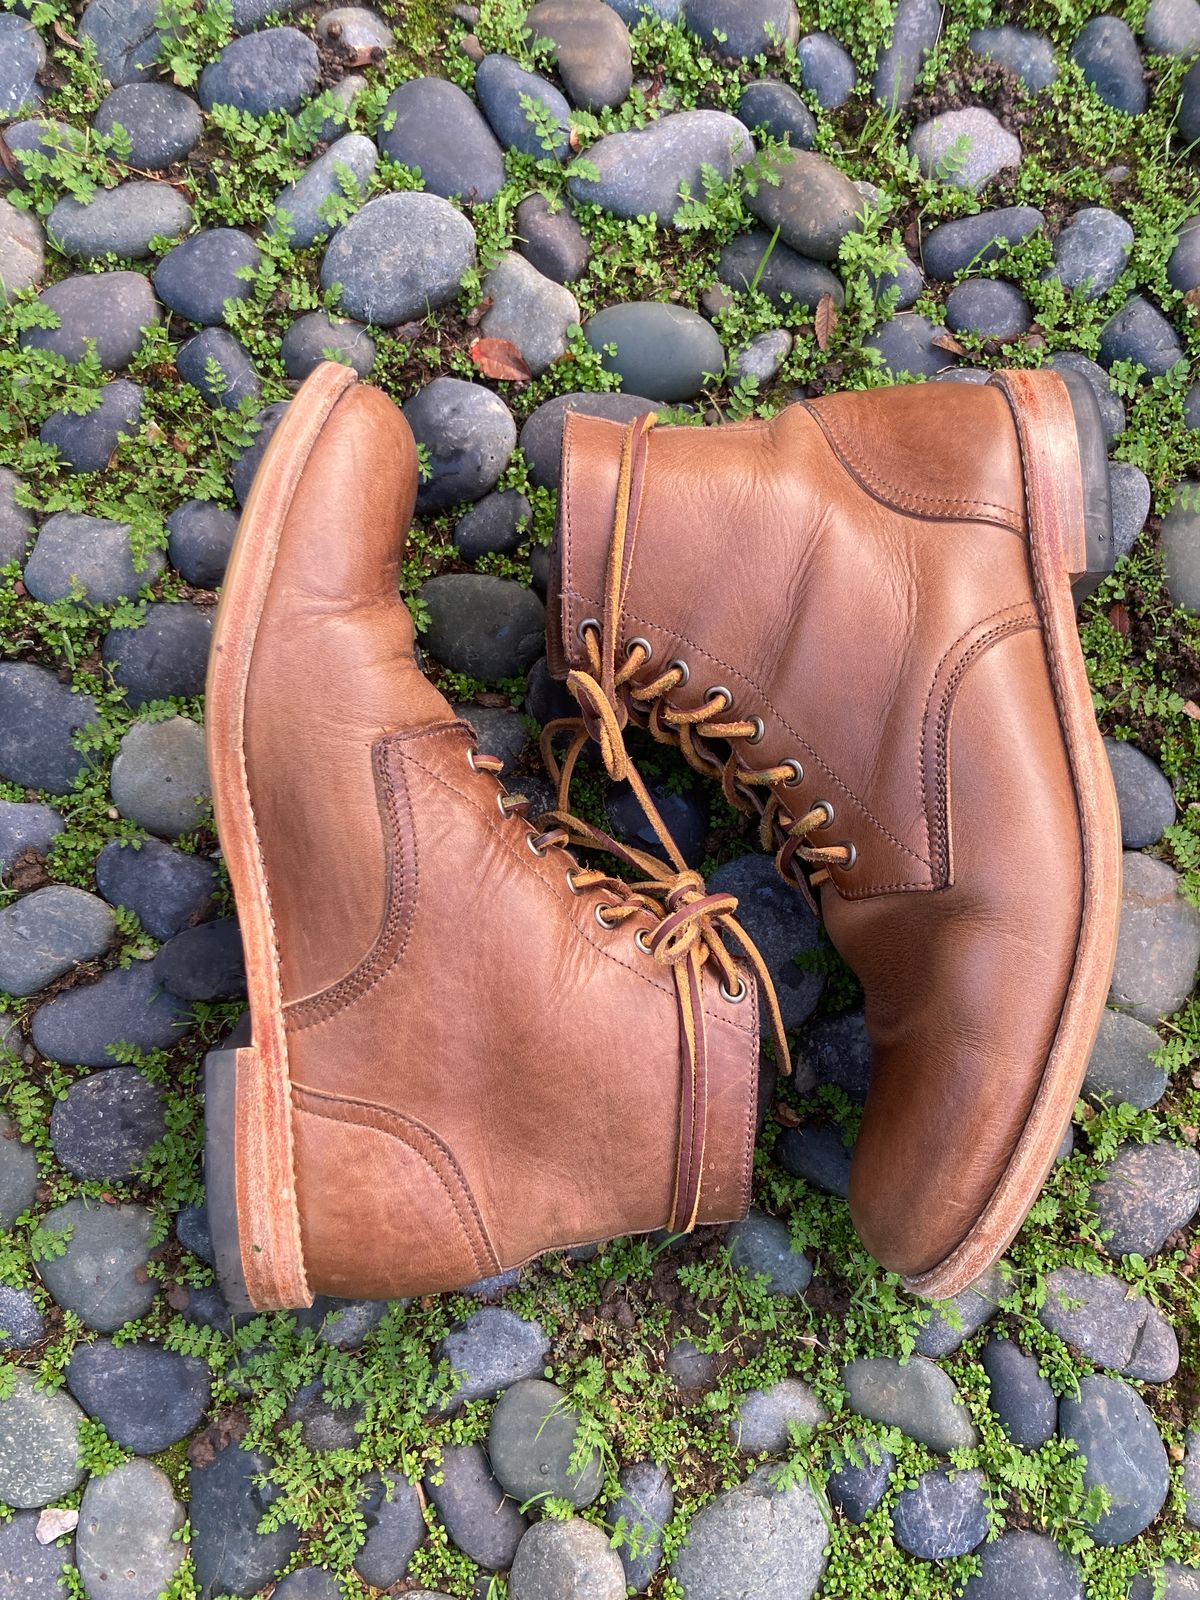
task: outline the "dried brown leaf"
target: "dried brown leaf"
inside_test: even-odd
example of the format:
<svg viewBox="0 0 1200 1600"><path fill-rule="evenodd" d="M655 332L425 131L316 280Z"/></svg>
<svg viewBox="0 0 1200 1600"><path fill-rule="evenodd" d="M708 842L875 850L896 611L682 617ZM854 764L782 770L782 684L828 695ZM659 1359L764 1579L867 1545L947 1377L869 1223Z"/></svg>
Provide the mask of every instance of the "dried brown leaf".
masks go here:
<svg viewBox="0 0 1200 1600"><path fill-rule="evenodd" d="M484 375L493 379L517 382L528 382L532 376L530 370L518 348L511 341L495 338L481 338L474 341L470 348L471 359Z"/></svg>
<svg viewBox="0 0 1200 1600"><path fill-rule="evenodd" d="M831 294L825 293L821 297L816 308L814 320L816 341L820 350L826 350L838 321L838 314Z"/></svg>
<svg viewBox="0 0 1200 1600"><path fill-rule="evenodd" d="M964 348L954 336L948 332L943 331L934 335L931 340L931 344L935 347L955 355L962 355L966 353Z"/></svg>

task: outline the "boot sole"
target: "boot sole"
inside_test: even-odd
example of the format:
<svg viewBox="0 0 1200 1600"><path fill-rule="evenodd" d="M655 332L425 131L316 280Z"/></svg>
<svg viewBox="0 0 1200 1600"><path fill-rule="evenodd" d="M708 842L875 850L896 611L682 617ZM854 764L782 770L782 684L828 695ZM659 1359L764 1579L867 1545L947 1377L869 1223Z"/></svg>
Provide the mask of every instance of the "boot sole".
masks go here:
<svg viewBox="0 0 1200 1600"><path fill-rule="evenodd" d="M295 1181L290 1087L280 971L272 909L249 788L245 755L245 700L251 660L282 531L302 472L333 408L357 379L351 368L325 362L304 382L270 440L243 509L217 608L206 685L206 742L217 830L236 898L248 980L251 1044L210 1052L205 1067L205 1174L208 1216L218 1282L231 1311L301 1308L313 1303L305 1272Z"/></svg>
<svg viewBox="0 0 1200 1600"><path fill-rule="evenodd" d="M1121 832L1111 773L1095 717L1075 619L1076 598L1088 594L1113 566L1115 551L1110 520L1106 453L1098 406L1085 379L1076 374L1058 373L1063 385L1057 396L1043 375L1012 371L996 375L1014 413L1024 467L1034 588L1054 694L1076 796L1083 852L1083 902L1077 954L1055 1037L1029 1117L1006 1170L982 1214L956 1249L931 1270L905 1279L907 1289L930 1299L947 1299L963 1291L997 1260L1018 1232L1048 1176L1074 1110L1108 996L1115 957L1121 894ZM1079 460L1056 442L1070 439L1073 420Z"/></svg>

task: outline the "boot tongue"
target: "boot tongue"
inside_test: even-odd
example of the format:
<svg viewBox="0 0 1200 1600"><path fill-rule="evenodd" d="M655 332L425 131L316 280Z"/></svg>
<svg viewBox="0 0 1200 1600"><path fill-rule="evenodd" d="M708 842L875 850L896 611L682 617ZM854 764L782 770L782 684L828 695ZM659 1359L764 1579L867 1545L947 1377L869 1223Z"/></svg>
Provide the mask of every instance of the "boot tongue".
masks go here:
<svg viewBox="0 0 1200 1600"><path fill-rule="evenodd" d="M564 418L561 483L547 594L547 663L552 676L563 679L571 668L584 665L586 658L576 630L584 617L599 616L603 602L605 574L615 515L623 446L628 427L619 422L568 411Z"/></svg>

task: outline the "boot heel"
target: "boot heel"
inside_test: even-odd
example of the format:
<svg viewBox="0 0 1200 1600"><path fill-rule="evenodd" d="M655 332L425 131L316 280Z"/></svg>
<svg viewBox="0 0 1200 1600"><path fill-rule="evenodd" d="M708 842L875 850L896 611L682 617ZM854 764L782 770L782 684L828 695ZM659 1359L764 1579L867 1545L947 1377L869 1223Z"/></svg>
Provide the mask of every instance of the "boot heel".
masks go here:
<svg viewBox="0 0 1200 1600"><path fill-rule="evenodd" d="M1116 553L1112 522L1110 487L1103 425L1097 401L1089 382L1082 374L1068 369L1058 372L1067 389L1075 421L1083 486L1084 522L1083 549L1072 563L1070 575L1074 602L1077 608L1113 569Z"/></svg>
<svg viewBox="0 0 1200 1600"><path fill-rule="evenodd" d="M272 1090L278 1082L258 1048L248 1047L211 1051L205 1061L205 1178L208 1217L216 1274L224 1298L235 1315L259 1310L296 1309L312 1304L301 1253L299 1223L291 1164L290 1122L290 1106L274 1104Z"/></svg>
<svg viewBox="0 0 1200 1600"><path fill-rule="evenodd" d="M231 1311L238 1315L253 1311L242 1268L237 1222L235 1159L235 1114L237 1049L211 1051L206 1057L204 1072L205 1116L205 1151L204 1156L206 1207L214 1261L219 1287Z"/></svg>

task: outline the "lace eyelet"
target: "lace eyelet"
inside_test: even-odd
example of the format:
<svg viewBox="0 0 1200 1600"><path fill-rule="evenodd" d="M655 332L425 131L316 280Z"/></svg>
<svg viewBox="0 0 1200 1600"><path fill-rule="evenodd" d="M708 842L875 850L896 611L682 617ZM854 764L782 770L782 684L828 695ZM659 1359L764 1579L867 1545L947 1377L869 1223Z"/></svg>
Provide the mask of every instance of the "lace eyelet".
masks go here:
<svg viewBox="0 0 1200 1600"><path fill-rule="evenodd" d="M502 816L507 820L513 816L516 810L515 799L520 797L513 797L502 790L496 797L497 808Z"/></svg>
<svg viewBox="0 0 1200 1600"><path fill-rule="evenodd" d="M569 869L565 874L568 887L572 895L577 897L585 892L584 890L578 887L575 882L574 869Z"/></svg>
<svg viewBox="0 0 1200 1600"><path fill-rule="evenodd" d="M473 772L479 772L480 770L476 763L476 756L477 752L476 747L471 746L467 748L466 756L467 762L470 768Z"/></svg>
<svg viewBox="0 0 1200 1600"><path fill-rule="evenodd" d="M802 764L794 758L788 758L779 764L791 769L793 775L784 781L785 787L795 787L803 783L805 774Z"/></svg>
<svg viewBox="0 0 1200 1600"><path fill-rule="evenodd" d="M745 982L739 978L737 991L729 991L723 979L719 986L721 996L727 1001L734 1004L740 1004L746 997L748 991Z"/></svg>
<svg viewBox="0 0 1200 1600"><path fill-rule="evenodd" d="M668 664L667 671L676 670L680 675L677 687L682 689L690 680L690 670L686 662L678 658L674 658Z"/></svg>
<svg viewBox="0 0 1200 1600"><path fill-rule="evenodd" d="M849 859L843 864L839 866L838 870L845 872L852 871L857 864L858 856L856 847L852 841L847 840L840 843L849 851Z"/></svg>
<svg viewBox="0 0 1200 1600"><path fill-rule="evenodd" d="M826 814L826 818L824 822L816 824L816 828L822 830L831 826L835 819L835 813L832 805L829 801L821 799L814 802L814 810L818 807L822 808Z"/></svg>
<svg viewBox="0 0 1200 1600"><path fill-rule="evenodd" d="M635 934L634 939L635 944L640 951L647 955L652 955L653 952L649 944L644 930L638 929Z"/></svg>
<svg viewBox="0 0 1200 1600"><path fill-rule="evenodd" d="M636 648L640 646L644 652L644 660L643 665L648 664L653 658L653 647L649 641L641 636L635 636L627 641L625 647L625 654L627 658L631 656Z"/></svg>
<svg viewBox="0 0 1200 1600"><path fill-rule="evenodd" d="M597 905L594 912L596 922L606 931L611 932L614 928L614 924L610 923L603 914L606 907L602 905Z"/></svg>
<svg viewBox="0 0 1200 1600"><path fill-rule="evenodd" d="M530 834L526 836L526 841L529 849L534 856L540 859L545 857L548 852L546 848L539 848L534 835Z"/></svg>
<svg viewBox="0 0 1200 1600"><path fill-rule="evenodd" d="M754 725L755 731L750 735L745 736L745 742L752 745L758 744L763 739L765 732L765 725L762 718L756 716L751 719Z"/></svg>
<svg viewBox="0 0 1200 1600"><path fill-rule="evenodd" d="M732 707L733 701L733 695L728 688L722 685L710 686L706 691L704 698L706 703L710 702L718 697L722 697L726 709Z"/></svg>
<svg viewBox="0 0 1200 1600"><path fill-rule="evenodd" d="M599 634L601 630L599 621L595 618L583 618L577 626L577 635L581 643L585 641L586 635L589 631L593 631Z"/></svg>

